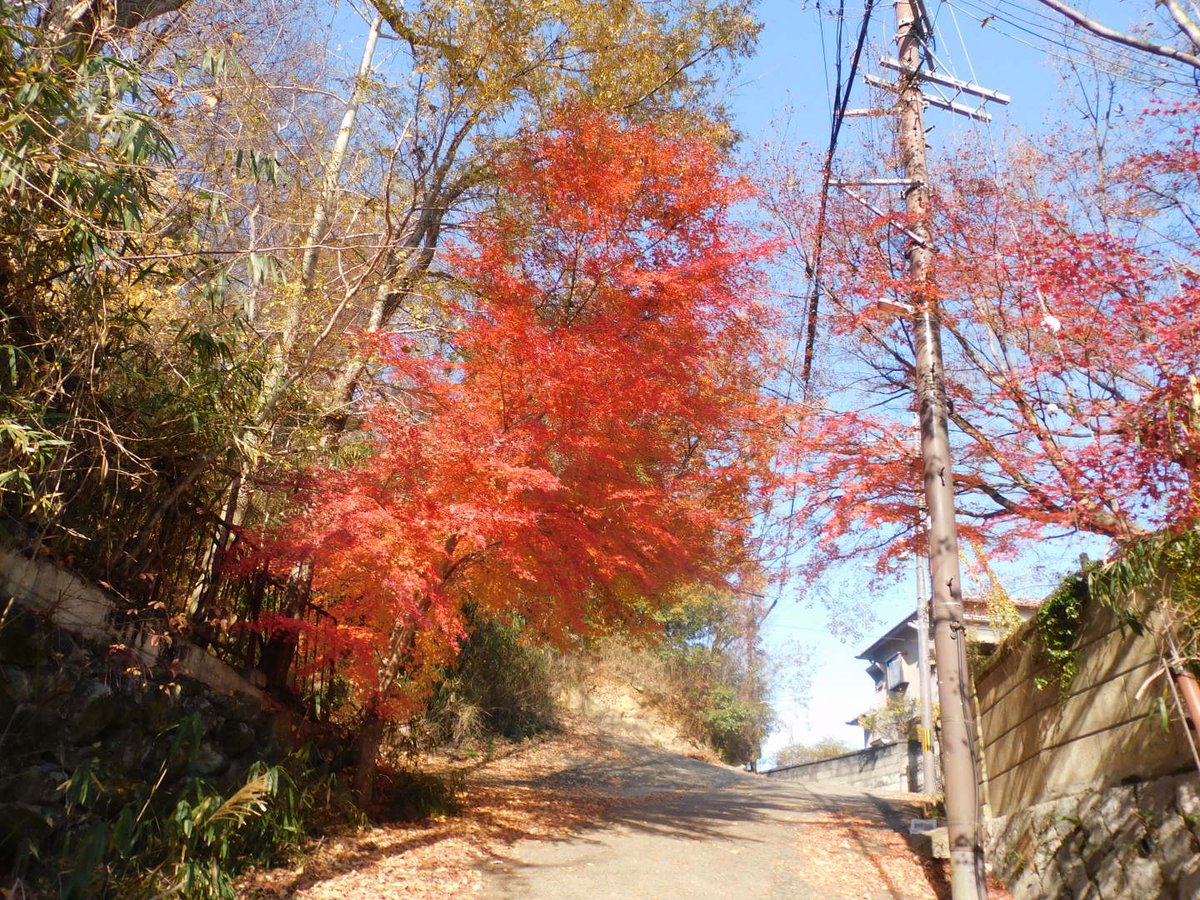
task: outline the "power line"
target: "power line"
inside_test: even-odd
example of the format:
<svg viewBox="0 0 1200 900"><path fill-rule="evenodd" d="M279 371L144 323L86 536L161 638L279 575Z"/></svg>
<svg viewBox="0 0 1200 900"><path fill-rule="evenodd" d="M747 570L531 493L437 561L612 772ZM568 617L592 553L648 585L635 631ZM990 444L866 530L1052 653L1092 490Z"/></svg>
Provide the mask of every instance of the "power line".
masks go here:
<svg viewBox="0 0 1200 900"><path fill-rule="evenodd" d="M805 396L809 395L819 308L821 263L833 164L841 128L857 74L875 0L867 0L848 74L843 83L842 74L843 29L845 18L845 0L839 0L836 36L835 84L831 114L830 136L822 172L817 225L811 262L807 272L811 286L804 333L804 358L801 380ZM794 484L788 502L788 509L781 559L790 556L799 486ZM784 391L785 402L792 403L796 379L796 369L802 336L798 333L787 372L787 385ZM822 50L828 90L828 69L823 18L819 2L817 7L822 39ZM775 607L782 595L783 585L781 580L779 592L767 613Z"/></svg>
<svg viewBox="0 0 1200 900"><path fill-rule="evenodd" d="M837 83L834 96L835 103L828 148L822 174L822 181L811 271L812 290L808 306L805 333L805 349L801 377L805 392L809 389L816 339L821 289L820 271L833 160L836 153L838 140L856 77L869 26L875 0L868 0L861 23L847 78L843 87L841 76L841 28L842 16L839 14L839 34L837 68ZM794 371L794 364L789 374L789 387L787 393L790 399L791 383Z"/></svg>
<svg viewBox="0 0 1200 900"><path fill-rule="evenodd" d="M1104 47L1093 41L1073 42L1067 23L1058 23L1047 15L1027 9L1009 0L997 0L991 5L978 0L942 0L952 10L956 9L1002 36L1071 65L1083 67L1148 88L1181 96L1194 96L1193 82L1180 80L1178 71L1165 63L1151 68L1135 54ZM1000 8L1000 4L1033 16L1040 21L1024 18L1016 13Z"/></svg>
<svg viewBox="0 0 1200 900"><path fill-rule="evenodd" d="M1042 27L1055 33L1064 35L1068 33L1077 37L1089 45L1089 50L1103 48L1115 57L1145 65L1151 64L1146 51L1118 43L1095 34L1072 22L1068 24L1061 15L1046 11L1041 4L1031 7L1025 6L1015 0L996 0L1015 11L1040 21ZM1187 63L1167 57L1155 57L1153 65L1168 71L1173 66L1177 66L1189 74L1182 84L1194 86L1195 82L1192 68ZM1021 19L1031 25L1029 18ZM1016 17L1016 12L1009 14Z"/></svg>
<svg viewBox="0 0 1200 900"><path fill-rule="evenodd" d="M830 113L832 116L834 107L833 100L833 93L831 89L828 58L827 51L827 42L825 38L825 28L823 11L821 5L820 0L817 0L816 6L822 57L823 71L826 88L826 97L830 107Z"/></svg>

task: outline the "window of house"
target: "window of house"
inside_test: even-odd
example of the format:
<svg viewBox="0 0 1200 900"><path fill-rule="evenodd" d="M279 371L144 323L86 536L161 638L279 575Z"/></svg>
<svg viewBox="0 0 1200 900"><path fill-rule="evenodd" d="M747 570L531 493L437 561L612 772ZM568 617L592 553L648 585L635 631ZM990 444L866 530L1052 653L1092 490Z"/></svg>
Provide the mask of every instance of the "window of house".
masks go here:
<svg viewBox="0 0 1200 900"><path fill-rule="evenodd" d="M905 681L903 675L903 664L901 655L898 653L888 659L886 663L886 678L888 690L892 690Z"/></svg>

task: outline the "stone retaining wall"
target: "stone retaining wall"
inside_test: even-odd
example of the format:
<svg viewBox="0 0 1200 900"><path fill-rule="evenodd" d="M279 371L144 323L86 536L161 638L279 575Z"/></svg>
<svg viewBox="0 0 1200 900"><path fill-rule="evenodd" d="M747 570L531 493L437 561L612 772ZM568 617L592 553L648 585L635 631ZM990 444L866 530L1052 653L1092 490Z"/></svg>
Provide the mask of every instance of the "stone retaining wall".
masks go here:
<svg viewBox="0 0 1200 900"><path fill-rule="evenodd" d="M142 669L135 655L69 634L27 610L13 606L0 619L0 879L22 860L48 860L81 840L67 807L66 781L87 771L95 778L105 802L115 802L125 793L150 789L162 797L175 796L199 777L226 796L243 782L252 762L277 762L303 739L302 722L265 708L254 697L220 693L191 678L161 670Z"/></svg>
<svg viewBox="0 0 1200 900"><path fill-rule="evenodd" d="M116 619L117 605L108 593L47 560L32 559L0 543L0 603L12 598L23 607L36 611L55 625L85 639L105 644L118 643L149 667L168 661L173 671L194 678L221 693L236 693L264 703L267 699L263 692L234 669L193 644L175 639L168 641L152 631L138 631L122 626Z"/></svg>
<svg viewBox="0 0 1200 900"><path fill-rule="evenodd" d="M1100 791L1087 791L1035 805L989 822L988 854L993 869L1005 879L1014 900L1053 898L1068 900L1109 900L1116 897L1131 900L1196 900L1200 895L1200 782L1194 772L1133 785L1116 785Z"/></svg>
<svg viewBox="0 0 1200 900"><path fill-rule="evenodd" d="M1114 611L1097 603L1087 603L1074 649L1077 672L1062 692L1036 652L1032 622L1017 630L977 672L975 682L982 761L982 793L990 813L988 855L992 870L1007 882L1014 900L1038 898L1200 898L1200 780L1188 746L1184 724L1174 710L1161 669L1158 641L1162 623L1152 601L1141 597L1137 602L1144 629L1123 628ZM1167 728L1158 714L1160 699L1173 712ZM1035 686L1039 677L1052 681L1044 689Z"/></svg>
<svg viewBox="0 0 1200 900"><path fill-rule="evenodd" d="M276 763L304 744L336 746L329 728L305 719L277 703L226 664L195 646L146 631L136 632L113 624L117 605L106 593L47 561L31 560L0 546L0 884L21 874L52 878L84 839L83 817L67 806L67 780L94 777L100 794L89 802L113 815L133 796L169 806L200 780L225 797L243 783L253 762ZM332 768L332 753L324 750L311 764Z"/></svg>
<svg viewBox="0 0 1200 900"><path fill-rule="evenodd" d="M920 745L916 742L898 742L868 748L854 753L817 761L767 770L763 774L769 777L819 784L824 787L857 791L907 792L920 790Z"/></svg>

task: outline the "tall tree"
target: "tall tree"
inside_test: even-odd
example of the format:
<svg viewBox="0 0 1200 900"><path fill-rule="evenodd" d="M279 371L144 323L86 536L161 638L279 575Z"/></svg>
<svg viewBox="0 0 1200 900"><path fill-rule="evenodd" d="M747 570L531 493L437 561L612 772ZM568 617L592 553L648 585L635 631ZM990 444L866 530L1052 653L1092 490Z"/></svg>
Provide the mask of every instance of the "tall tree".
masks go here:
<svg viewBox="0 0 1200 900"><path fill-rule="evenodd" d="M780 412L758 389L768 312L762 302L758 264L770 249L730 221L730 207L747 196L747 185L721 173L722 153L701 139L668 136L654 126L625 124L610 114L573 106L557 116L548 135L531 135L502 167L502 184L514 199L470 224L470 241L451 257L456 288L446 298L456 326L433 348L393 335L372 343L378 362L387 371L395 399L371 411L371 454L360 466L311 472L303 505L267 550L277 564L311 564L316 597L335 618L325 641L356 686L365 714L360 744L361 791L368 796L383 723L417 701L462 637L464 603L500 619L518 615L552 641L636 616L642 601L680 582L718 581L746 559L751 516L772 494L771 464Z"/></svg>
<svg viewBox="0 0 1200 900"><path fill-rule="evenodd" d="M5 493L6 512L27 526L33 543L105 580L141 605L159 599L174 610L189 593L198 612L217 595L216 555L236 525L269 517L277 496L253 477L354 450L357 410L387 386L341 338L362 329L427 334L453 326L436 287L446 274L436 259L445 233L496 201L491 163L522 128L533 128L564 97L591 97L596 104L687 124L690 109L706 122L721 122L711 98L711 81L749 48L758 27L741 0L655 4L430 3L383 7L373 29L386 51L366 56L360 72L343 73L339 45L355 27L345 13L331 32L309 27L331 10L308 0L272 0L249 8L230 0L198 0L133 32L117 27L100 29L111 55L50 68L79 114L68 129L25 129L46 139L38 160L136 150L139 164L118 170L141 193L132 218L108 228L101 275L123 279L114 293L82 292L97 302L99 320L77 315L66 329L46 318L34 336L55 370L87 371L82 380L58 379L31 404L33 383L26 378L3 418L13 429L1 471L34 505ZM28 298L61 313L83 281L78 257L50 259L44 240L19 278L38 285ZM21 18L16 83L38 71L29 61L55 57L52 22L84 9L48 5L43 16ZM106 188L90 208L63 194L77 182L59 178L44 210L66 210L78 224L131 195ZM11 217L14 249L30 235L73 234L40 215ZM100 335L135 335L116 352L63 341L87 321ZM95 102L96 66L117 70L120 95ZM125 121L138 124L138 141L109 140ZM34 347L18 334L10 343L19 359ZM74 388L102 388L94 404ZM131 330L109 328L116 310ZM635 51L621 48L636 33Z"/></svg>
<svg viewBox="0 0 1200 900"><path fill-rule="evenodd" d="M1152 528L1184 524L1196 517L1196 424L1200 302L1196 283L1196 106L1153 107L1136 120L1130 142L1080 145L1066 134L1018 143L998 167L983 146L967 146L940 168L945 177L936 198L938 285L942 304L961 528L968 540L1006 549L1039 535L1077 529L1127 541ZM838 194L831 199L822 282L830 302L826 382L855 387L827 387L822 408L801 422L795 446L807 500L797 516L814 529L824 561L867 553L885 570L920 542L919 464L911 402L912 340L904 317L895 315L895 300L904 296L903 244L908 239L903 214ZM813 231L808 205L786 187L801 184L793 173L774 201L806 247Z"/></svg>

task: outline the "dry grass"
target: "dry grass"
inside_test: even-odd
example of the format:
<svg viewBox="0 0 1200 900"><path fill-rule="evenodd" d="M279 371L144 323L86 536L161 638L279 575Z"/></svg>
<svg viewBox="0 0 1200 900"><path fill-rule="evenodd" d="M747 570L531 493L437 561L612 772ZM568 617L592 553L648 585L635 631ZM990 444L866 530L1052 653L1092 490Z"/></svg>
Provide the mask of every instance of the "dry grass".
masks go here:
<svg viewBox="0 0 1200 900"><path fill-rule="evenodd" d="M708 762L719 763L719 755L706 742L704 730L693 710L682 706L678 700L682 691L662 658L651 650L634 647L621 640L608 640L586 655L566 656L559 664L556 674L559 685L559 704L566 711L594 721L609 733Z"/></svg>

